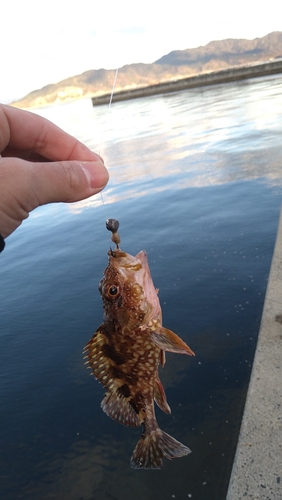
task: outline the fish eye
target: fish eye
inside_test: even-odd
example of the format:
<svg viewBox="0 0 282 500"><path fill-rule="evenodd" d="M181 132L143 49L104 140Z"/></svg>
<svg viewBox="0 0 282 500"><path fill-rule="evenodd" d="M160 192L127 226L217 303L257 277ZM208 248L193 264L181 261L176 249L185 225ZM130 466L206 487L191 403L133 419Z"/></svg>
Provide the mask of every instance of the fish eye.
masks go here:
<svg viewBox="0 0 282 500"><path fill-rule="evenodd" d="M114 285L110 286L110 287L108 291L111 296L113 296L117 295L118 291L118 288Z"/></svg>
<svg viewBox="0 0 282 500"><path fill-rule="evenodd" d="M118 283L112 282L107 282L109 283L104 283L102 286L102 293L101 293L103 298L110 301L114 301L119 298L121 293L120 288Z"/></svg>
<svg viewBox="0 0 282 500"><path fill-rule="evenodd" d="M118 284L113 283L109 283L103 287L103 292L104 298L105 298L109 300L116 300L120 295L120 288Z"/></svg>

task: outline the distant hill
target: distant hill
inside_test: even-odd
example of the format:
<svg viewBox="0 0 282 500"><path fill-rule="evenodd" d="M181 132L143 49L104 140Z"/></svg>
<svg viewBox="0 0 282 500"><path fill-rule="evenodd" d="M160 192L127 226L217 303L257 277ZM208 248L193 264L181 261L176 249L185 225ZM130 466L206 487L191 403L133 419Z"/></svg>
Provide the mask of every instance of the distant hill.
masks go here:
<svg viewBox="0 0 282 500"><path fill-rule="evenodd" d="M252 40L240 39L229 39L218 41L213 41L204 46L192 49L180 50L173 51L151 64L142 64L142 63L126 65L119 69L116 91L130 89L178 79L209 72L235 67L264 62L278 58L282 58L282 32L273 32L263 37ZM111 91L115 70L100 69L87 71L79 75L73 76L54 84L47 85L30 93L22 99L11 104L25 108L34 108L82 98L98 96Z"/></svg>
<svg viewBox="0 0 282 500"><path fill-rule="evenodd" d="M178 50L171 52L155 62L157 64L168 64L176 66L185 65L194 66L198 72L200 68L208 70L210 64L213 70L259 62L263 62L273 58L282 57L282 32L274 32L261 38L257 38L253 40L239 39L228 39L220 41L211 41L206 46L202 46L194 49Z"/></svg>

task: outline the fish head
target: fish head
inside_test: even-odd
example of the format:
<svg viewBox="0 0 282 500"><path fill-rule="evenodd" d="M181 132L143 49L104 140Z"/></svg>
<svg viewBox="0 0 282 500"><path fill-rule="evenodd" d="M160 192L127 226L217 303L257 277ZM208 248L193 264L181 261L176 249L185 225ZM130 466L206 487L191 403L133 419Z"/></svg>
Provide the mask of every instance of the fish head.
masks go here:
<svg viewBox="0 0 282 500"><path fill-rule="evenodd" d="M103 300L104 308L104 321L110 323L117 325L124 331L130 331L141 326L146 328L146 324L154 319L161 322L161 309L156 289L155 289L149 268L147 255L144 250L139 252L135 257L116 248L117 249L108 251L109 261L104 273L103 277L99 284L99 290Z"/></svg>

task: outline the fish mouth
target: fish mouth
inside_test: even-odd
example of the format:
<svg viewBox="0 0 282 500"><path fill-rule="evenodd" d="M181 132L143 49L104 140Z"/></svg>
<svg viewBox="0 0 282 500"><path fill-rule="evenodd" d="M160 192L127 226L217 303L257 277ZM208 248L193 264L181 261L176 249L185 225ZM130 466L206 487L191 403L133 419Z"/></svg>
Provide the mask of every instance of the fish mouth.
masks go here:
<svg viewBox="0 0 282 500"><path fill-rule="evenodd" d="M149 266L147 254L146 250L141 250L135 257L122 251L118 247L118 249L108 251L110 265L114 266L116 269L124 278L137 283L142 287L146 301L150 303L150 311L148 321L151 319L151 316L156 318L161 321L161 309L156 289L153 282Z"/></svg>
<svg viewBox="0 0 282 500"><path fill-rule="evenodd" d="M148 267L148 261L147 252L145 250L141 250L134 258L140 260L142 267Z"/></svg>
<svg viewBox="0 0 282 500"><path fill-rule="evenodd" d="M109 259L109 263L113 266L120 271L124 270L133 271L133 272L138 271L143 267L143 262L145 265L145 261L142 255L144 251L139 252L135 257L128 253L124 252L118 248L114 250L110 249L108 252Z"/></svg>
<svg viewBox="0 0 282 500"><path fill-rule="evenodd" d="M137 254L135 258L141 262L142 266L142 282L138 283L142 286L148 301L151 304L152 308L150 316L155 318L161 322L161 309L159 300L158 295L158 290L155 288L151 274L149 266L147 253L144 249ZM152 318L148 318L149 321Z"/></svg>
<svg viewBox="0 0 282 500"><path fill-rule="evenodd" d="M118 248L114 249L114 251L111 247L107 252L109 257L118 258L125 257L129 254L125 254L127 253L120 250L122 249Z"/></svg>

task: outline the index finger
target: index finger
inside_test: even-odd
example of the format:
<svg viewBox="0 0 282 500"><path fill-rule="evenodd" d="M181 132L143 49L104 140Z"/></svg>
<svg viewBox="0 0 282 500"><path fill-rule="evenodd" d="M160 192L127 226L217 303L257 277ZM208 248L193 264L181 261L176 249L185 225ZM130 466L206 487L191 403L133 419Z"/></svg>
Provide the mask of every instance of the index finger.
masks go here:
<svg viewBox="0 0 282 500"><path fill-rule="evenodd" d="M45 118L28 111L22 110L6 105L0 105L0 121L2 129L0 136L0 142L1 150L4 150L8 145L11 150L26 150L31 151L43 157L53 161L62 160L76 160L87 161L100 160L99 156L90 150L82 143Z"/></svg>

